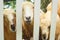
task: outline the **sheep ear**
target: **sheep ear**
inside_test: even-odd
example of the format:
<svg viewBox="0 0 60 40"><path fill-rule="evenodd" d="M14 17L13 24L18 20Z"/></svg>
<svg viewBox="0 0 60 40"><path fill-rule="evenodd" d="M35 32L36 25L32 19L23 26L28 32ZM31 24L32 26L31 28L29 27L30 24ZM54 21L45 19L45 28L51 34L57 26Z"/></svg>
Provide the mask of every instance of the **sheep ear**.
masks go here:
<svg viewBox="0 0 60 40"><path fill-rule="evenodd" d="M52 8L52 2L48 4L46 9L49 10L53 9Z"/></svg>

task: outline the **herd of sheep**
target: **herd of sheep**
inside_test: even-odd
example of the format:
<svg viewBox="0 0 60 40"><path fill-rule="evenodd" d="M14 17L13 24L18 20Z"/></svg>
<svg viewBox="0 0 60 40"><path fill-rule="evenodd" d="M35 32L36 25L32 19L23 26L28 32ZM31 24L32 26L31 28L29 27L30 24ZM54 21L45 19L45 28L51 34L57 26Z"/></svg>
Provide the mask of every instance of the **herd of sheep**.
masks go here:
<svg viewBox="0 0 60 40"><path fill-rule="evenodd" d="M25 40L33 40L33 35L34 21L34 7L33 3L26 1L27 2L23 2L22 7L22 39ZM6 8L6 10L5 8L3 12L4 16L4 21L3 19L4 23L4 36L5 40L16 40L16 13L13 9L9 8ZM52 2L50 2L46 8L47 10L46 14L45 12L43 12L40 8L40 27L39 25L40 29L39 32L40 36L39 34L39 40L49 40L50 33L51 23L52 7ZM60 4L59 6L60 2L58 2L58 7L57 14L56 19L57 17L56 26L55 39L56 40L60 40ZM60 0L59 0L59 1L60 1Z"/></svg>

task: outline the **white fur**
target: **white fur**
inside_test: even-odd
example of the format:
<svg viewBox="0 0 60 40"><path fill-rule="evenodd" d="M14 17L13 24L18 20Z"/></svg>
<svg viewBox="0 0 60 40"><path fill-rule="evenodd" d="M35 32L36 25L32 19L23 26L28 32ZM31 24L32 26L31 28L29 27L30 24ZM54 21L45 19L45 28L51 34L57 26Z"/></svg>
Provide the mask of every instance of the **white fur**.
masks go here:
<svg viewBox="0 0 60 40"><path fill-rule="evenodd" d="M22 7L24 11L23 15L24 21L27 21L26 16L27 18L30 17L31 22L33 18L33 7L34 7L33 3L27 1L23 3L22 6Z"/></svg>
<svg viewBox="0 0 60 40"><path fill-rule="evenodd" d="M13 24L13 20L14 18L13 13L14 15L14 10L12 9L7 9L9 8L5 9L4 10L4 15L6 15L7 16L10 23L11 24Z"/></svg>
<svg viewBox="0 0 60 40"><path fill-rule="evenodd" d="M10 15L7 15L9 20L11 24L15 24L13 22L14 17L13 14L8 14Z"/></svg>
<svg viewBox="0 0 60 40"><path fill-rule="evenodd" d="M31 17L31 21L33 18L33 9L31 7L25 6L25 12L24 19L26 22L26 17Z"/></svg>

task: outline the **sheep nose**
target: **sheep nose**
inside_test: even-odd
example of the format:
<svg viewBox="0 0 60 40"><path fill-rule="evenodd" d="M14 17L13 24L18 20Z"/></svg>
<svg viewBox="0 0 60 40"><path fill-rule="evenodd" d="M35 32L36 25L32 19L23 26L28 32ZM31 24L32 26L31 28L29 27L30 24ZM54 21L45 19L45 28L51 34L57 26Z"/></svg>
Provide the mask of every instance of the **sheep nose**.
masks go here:
<svg viewBox="0 0 60 40"><path fill-rule="evenodd" d="M46 34L43 34L43 39L46 39Z"/></svg>
<svg viewBox="0 0 60 40"><path fill-rule="evenodd" d="M15 31L15 25L14 24L12 25L11 26L12 31Z"/></svg>
<svg viewBox="0 0 60 40"><path fill-rule="evenodd" d="M29 20L28 21L32 18L30 16L25 18L27 19L25 20Z"/></svg>

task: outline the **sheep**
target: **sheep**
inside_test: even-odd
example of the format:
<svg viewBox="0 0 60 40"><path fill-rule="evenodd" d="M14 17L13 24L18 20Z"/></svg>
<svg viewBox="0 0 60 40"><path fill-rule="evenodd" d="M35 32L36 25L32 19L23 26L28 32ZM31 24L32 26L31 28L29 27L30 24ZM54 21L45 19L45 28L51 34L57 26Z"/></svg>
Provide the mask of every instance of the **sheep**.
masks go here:
<svg viewBox="0 0 60 40"><path fill-rule="evenodd" d="M3 19L4 23L3 22L4 26L4 39L7 40L16 40L16 28L15 30L16 22L16 15L13 9L4 9L3 12L3 17L4 21Z"/></svg>
<svg viewBox="0 0 60 40"><path fill-rule="evenodd" d="M34 6L33 3L29 2L30 1L26 1L22 3L22 31L23 33L22 38L26 40L30 40L31 37L33 37L33 27L34 21L33 23L34 16L33 18L34 11L33 13L34 9L33 11Z"/></svg>
<svg viewBox="0 0 60 40"><path fill-rule="evenodd" d="M47 12L40 15L40 25L42 32L42 40L45 40L43 39L48 40L49 38L50 31L51 21L52 9L52 3L53 2L49 3L47 7L46 6ZM60 29L58 29L60 25L59 24L60 20L59 22L60 18L59 20L59 11L58 11L57 15L56 19L57 17L56 26L56 35L60 34L59 33L58 30ZM57 39L56 37L55 39ZM59 10L59 7L58 8ZM44 37L44 35L45 35L45 36Z"/></svg>

